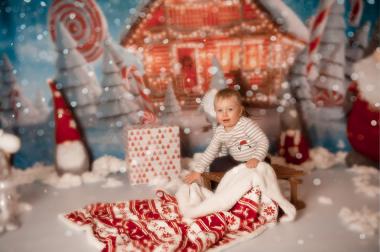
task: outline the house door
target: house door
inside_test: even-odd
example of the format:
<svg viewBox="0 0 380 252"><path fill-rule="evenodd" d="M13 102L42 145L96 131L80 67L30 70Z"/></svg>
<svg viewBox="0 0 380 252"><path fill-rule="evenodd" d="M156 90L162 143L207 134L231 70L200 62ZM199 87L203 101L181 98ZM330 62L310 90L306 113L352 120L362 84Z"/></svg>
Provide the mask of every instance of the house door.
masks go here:
<svg viewBox="0 0 380 252"><path fill-rule="evenodd" d="M195 48L177 48L177 59L180 64L181 64L181 68L179 76L180 85L186 93L190 93L195 91L198 84L197 76Z"/></svg>

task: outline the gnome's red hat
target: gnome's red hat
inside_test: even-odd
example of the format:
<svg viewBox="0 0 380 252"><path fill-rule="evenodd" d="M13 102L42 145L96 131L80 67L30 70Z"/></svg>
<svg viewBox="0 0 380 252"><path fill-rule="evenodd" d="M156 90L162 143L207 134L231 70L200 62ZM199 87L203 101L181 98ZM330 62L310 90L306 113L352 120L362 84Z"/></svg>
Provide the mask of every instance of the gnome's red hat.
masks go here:
<svg viewBox="0 0 380 252"><path fill-rule="evenodd" d="M59 173L63 173L68 172L76 174L80 174L90 169L90 155L77 123L72 113L71 109L68 105L60 90L58 90L54 81L47 80L51 90L54 103L55 130L56 146L56 168Z"/></svg>
<svg viewBox="0 0 380 252"><path fill-rule="evenodd" d="M81 140L82 137L77 127L77 124L72 114L71 109L67 105L65 100L61 93L57 88L55 82L51 80L48 81L53 97L54 107L55 129L56 145L60 144L66 141L72 141Z"/></svg>

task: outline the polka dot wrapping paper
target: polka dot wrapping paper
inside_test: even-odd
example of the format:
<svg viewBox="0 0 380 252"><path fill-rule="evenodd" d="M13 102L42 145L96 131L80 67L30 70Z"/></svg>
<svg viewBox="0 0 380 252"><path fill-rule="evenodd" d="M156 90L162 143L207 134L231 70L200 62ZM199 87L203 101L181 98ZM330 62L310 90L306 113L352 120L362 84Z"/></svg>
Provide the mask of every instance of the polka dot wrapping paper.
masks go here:
<svg viewBox="0 0 380 252"><path fill-rule="evenodd" d="M179 127L175 126L161 126L157 127L153 127L133 128L125 129L127 151L127 161L129 169L129 180L131 185L146 184L156 177L165 177L170 178L177 177L181 170L180 163L180 148Z"/></svg>

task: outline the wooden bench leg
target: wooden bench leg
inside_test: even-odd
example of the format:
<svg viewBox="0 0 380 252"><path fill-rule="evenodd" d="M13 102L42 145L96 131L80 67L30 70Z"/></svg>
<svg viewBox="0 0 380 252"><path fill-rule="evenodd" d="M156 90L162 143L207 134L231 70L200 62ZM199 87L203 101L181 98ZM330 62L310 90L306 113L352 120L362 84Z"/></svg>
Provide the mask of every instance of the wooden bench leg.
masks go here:
<svg viewBox="0 0 380 252"><path fill-rule="evenodd" d="M206 178L207 177L203 177L202 176L203 180L204 187L210 190L211 190L211 183L210 179Z"/></svg>
<svg viewBox="0 0 380 252"><path fill-rule="evenodd" d="M298 193L297 189L298 184L302 182L301 180L294 178L289 178L290 187L291 193L290 197L290 201L296 208L298 210L305 208L305 204L303 201L299 200L298 199Z"/></svg>

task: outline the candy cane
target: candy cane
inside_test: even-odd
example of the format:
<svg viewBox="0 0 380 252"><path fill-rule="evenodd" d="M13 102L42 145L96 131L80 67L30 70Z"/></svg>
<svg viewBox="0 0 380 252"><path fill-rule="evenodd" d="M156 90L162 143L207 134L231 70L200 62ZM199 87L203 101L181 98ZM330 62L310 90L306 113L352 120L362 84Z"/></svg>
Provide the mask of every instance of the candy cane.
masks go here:
<svg viewBox="0 0 380 252"><path fill-rule="evenodd" d="M157 122L157 118L155 114L149 111L145 110L140 118L140 122L143 124L152 124Z"/></svg>
<svg viewBox="0 0 380 252"><path fill-rule="evenodd" d="M349 23L353 26L358 26L360 22L362 15L364 7L364 5L363 0L352 0L350 1L351 5L351 8L349 16Z"/></svg>
<svg viewBox="0 0 380 252"><path fill-rule="evenodd" d="M310 74L312 73L312 69L314 64L314 60L313 58L317 51L319 47L321 38L322 35L326 26L327 20L331 7L334 2L334 0L322 0L321 3L317 13L312 19L311 24L310 37L310 41L308 47L308 52L309 58L306 70L309 77L311 77Z"/></svg>
<svg viewBox="0 0 380 252"><path fill-rule="evenodd" d="M144 81L141 75L137 73L137 70L135 66L132 66L128 68L124 65L121 70L122 75L123 79L125 79L130 90L131 89L135 89L132 93L139 94L142 99L142 104L144 108L144 110L140 116L140 122L143 124L152 124L157 122L157 118L153 111L154 111L153 104L151 100L148 95L144 92L144 88L145 86ZM129 74L131 74L138 84L138 85L131 87L131 83L130 83L128 78Z"/></svg>
<svg viewBox="0 0 380 252"><path fill-rule="evenodd" d="M135 87L132 87L133 88L137 88L136 92L134 93L137 93L142 97L144 109L150 112L154 112L153 104L151 100L145 90L149 90L145 88L145 84L143 78L140 74L139 75L135 66L128 67L130 68L124 67L122 69L122 75L123 77L127 82L128 87L131 88L131 85L131 84L127 78L130 73L137 82L139 84Z"/></svg>

